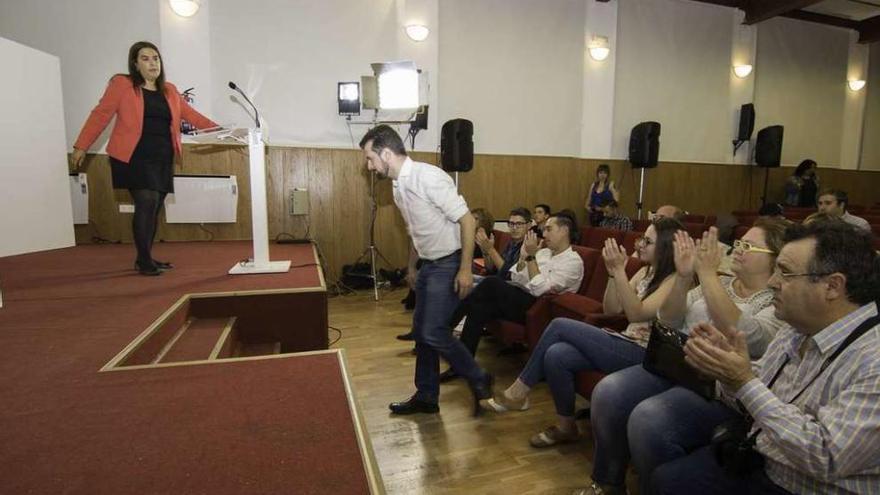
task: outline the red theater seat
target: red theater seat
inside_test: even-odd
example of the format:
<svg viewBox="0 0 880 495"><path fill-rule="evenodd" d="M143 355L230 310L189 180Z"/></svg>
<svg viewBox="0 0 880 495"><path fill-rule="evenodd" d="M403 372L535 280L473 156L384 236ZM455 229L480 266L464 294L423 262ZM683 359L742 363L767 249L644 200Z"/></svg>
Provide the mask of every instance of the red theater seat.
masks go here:
<svg viewBox="0 0 880 495"><path fill-rule="evenodd" d="M583 227L580 231L581 236L580 245L591 248L601 250L604 246L605 240L609 238L614 238L619 243L623 242L624 231L613 229L598 227Z"/></svg>

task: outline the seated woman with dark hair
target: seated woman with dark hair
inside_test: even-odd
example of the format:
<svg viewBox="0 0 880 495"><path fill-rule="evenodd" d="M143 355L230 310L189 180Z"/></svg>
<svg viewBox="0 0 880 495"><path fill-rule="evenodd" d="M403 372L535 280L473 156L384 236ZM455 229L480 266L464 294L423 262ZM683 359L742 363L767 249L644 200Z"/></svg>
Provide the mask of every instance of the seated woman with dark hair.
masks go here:
<svg viewBox="0 0 880 495"><path fill-rule="evenodd" d="M571 319L557 318L545 330L525 367L515 382L501 394L488 401L488 406L497 412L529 409L528 393L539 381L546 380L551 388L559 423L533 436L529 442L535 447L545 447L578 440L579 434L574 418L575 396L575 377L578 372L592 370L610 373L642 362L650 332L649 324L669 292L674 282L673 237L684 226L676 220L667 217L650 225L638 247L640 258L649 264L637 272L631 280L627 280L625 269L628 253L612 239L608 239L603 250L603 258L610 276L603 301L605 313L625 313L631 324L620 334Z"/></svg>
<svg viewBox="0 0 880 495"><path fill-rule="evenodd" d="M696 244L687 233L677 233L675 241L675 281L666 299L659 309L658 316L662 322L685 333L701 322L709 321L718 326L739 328L746 336L752 359L760 357L783 323L775 317L772 304L773 292L766 286L773 272L775 259L782 246L788 221L762 218L741 239L735 241L731 269L734 276L718 276L718 267L723 254L717 240L717 231L713 226ZM640 363L607 376L594 389L591 399L591 420L594 442L593 485L583 493L624 494L624 481L630 454L642 481L646 483L652 470L666 458L661 449L651 446L661 443L663 438L679 433L657 428L657 424L670 424L659 420L673 416L687 417L688 409L703 410L697 405L709 403L704 398L646 370ZM674 407L667 404L663 398L668 394L687 400ZM691 289L695 274L701 285ZM690 428L687 422L678 421L684 430Z"/></svg>

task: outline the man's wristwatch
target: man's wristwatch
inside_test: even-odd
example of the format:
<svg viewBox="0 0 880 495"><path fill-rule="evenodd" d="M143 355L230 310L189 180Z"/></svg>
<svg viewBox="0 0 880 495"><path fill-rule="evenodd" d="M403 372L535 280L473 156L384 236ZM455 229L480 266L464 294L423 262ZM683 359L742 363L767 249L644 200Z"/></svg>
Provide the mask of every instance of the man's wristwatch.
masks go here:
<svg viewBox="0 0 880 495"><path fill-rule="evenodd" d="M536 261L534 260L536 259L534 255L528 255L524 258L526 262Z"/></svg>

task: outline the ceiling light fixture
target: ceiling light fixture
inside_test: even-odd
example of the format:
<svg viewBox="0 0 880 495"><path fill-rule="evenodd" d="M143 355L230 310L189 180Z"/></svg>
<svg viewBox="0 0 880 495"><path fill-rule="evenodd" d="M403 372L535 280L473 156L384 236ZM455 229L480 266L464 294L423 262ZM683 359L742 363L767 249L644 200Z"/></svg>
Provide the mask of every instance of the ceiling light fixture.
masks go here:
<svg viewBox="0 0 880 495"><path fill-rule="evenodd" d="M741 79L745 78L751 74L753 66L749 64L742 64L740 65L736 65L733 69L736 76Z"/></svg>

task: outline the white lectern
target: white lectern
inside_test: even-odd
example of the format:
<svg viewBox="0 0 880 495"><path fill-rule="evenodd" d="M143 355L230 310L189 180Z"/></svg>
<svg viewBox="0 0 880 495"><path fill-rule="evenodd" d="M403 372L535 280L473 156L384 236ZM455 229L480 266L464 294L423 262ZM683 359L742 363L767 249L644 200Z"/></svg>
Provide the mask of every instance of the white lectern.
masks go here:
<svg viewBox="0 0 880 495"><path fill-rule="evenodd" d="M287 260L281 261L270 261L269 256L265 161L265 153L261 128L248 128L247 133L247 142L249 150L249 160L252 218L253 261L236 263L227 273L232 274L284 273L289 271L291 262ZM241 142L241 136L245 130L238 128L204 132L194 136L195 141L201 143L221 143L228 139L232 139Z"/></svg>

